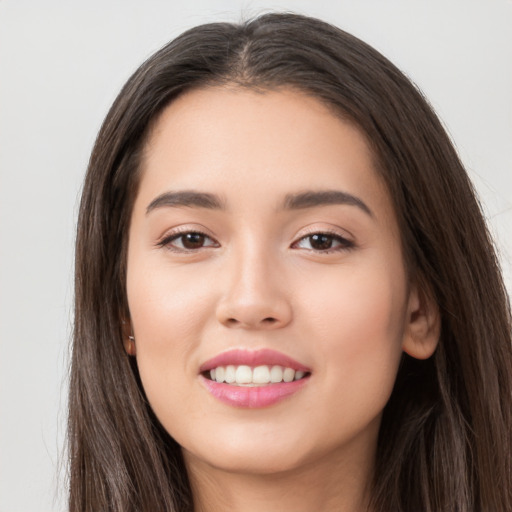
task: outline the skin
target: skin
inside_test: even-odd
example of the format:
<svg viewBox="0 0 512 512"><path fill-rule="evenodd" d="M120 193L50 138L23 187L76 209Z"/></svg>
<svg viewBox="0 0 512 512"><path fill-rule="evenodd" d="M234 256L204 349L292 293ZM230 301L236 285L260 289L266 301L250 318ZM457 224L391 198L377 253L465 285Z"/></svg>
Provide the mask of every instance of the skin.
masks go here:
<svg viewBox="0 0 512 512"><path fill-rule="evenodd" d="M397 222L386 188L374 170L368 145L358 130L315 99L293 90L257 92L233 87L197 89L178 98L162 113L149 137L130 226L127 269L128 305L135 343L126 342L127 351L136 356L144 389L155 413L170 435L182 446L198 510L266 511L363 510L366 504L382 410L390 396L403 350L416 358L430 357L436 346L438 322L434 308L424 302L406 273ZM228 349L278 349L313 370L307 383L296 393L275 405L257 409L237 408L218 401L206 390L199 375L200 364ZM304 208L284 208L286 196L306 191L344 191L365 204L318 204ZM166 193L192 190L216 195L223 208L154 204L155 199ZM179 234L198 231L207 235L196 248L185 248ZM314 233L328 233L332 249L319 249L310 237Z"/></svg>

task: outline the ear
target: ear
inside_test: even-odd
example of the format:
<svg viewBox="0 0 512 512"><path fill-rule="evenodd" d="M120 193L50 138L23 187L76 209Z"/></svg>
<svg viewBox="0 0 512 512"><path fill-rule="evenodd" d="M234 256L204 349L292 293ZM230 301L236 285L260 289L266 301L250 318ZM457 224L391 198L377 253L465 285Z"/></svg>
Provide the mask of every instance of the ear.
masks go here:
<svg viewBox="0 0 512 512"><path fill-rule="evenodd" d="M127 354L130 356L136 356L136 349L135 340L133 335L133 331L131 326L131 322L127 319L122 321L122 329L123 345Z"/></svg>
<svg viewBox="0 0 512 512"><path fill-rule="evenodd" d="M405 330L402 348L405 353L417 359L427 359L433 354L438 344L440 333L440 314L438 306L432 298L425 293L420 292L417 285L411 285L409 296Z"/></svg>

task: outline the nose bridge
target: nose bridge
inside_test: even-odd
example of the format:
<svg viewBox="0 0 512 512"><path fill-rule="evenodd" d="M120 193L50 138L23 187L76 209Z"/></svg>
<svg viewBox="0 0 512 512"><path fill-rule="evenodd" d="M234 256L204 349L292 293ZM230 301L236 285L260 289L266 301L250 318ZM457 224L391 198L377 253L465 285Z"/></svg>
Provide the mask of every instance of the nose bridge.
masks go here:
<svg viewBox="0 0 512 512"><path fill-rule="evenodd" d="M228 326L250 328L273 328L285 326L291 320L291 307L285 290L280 279L279 264L279 256L267 243L263 243L254 237L247 237L231 248L226 270L225 290L218 306L217 314L219 321Z"/></svg>

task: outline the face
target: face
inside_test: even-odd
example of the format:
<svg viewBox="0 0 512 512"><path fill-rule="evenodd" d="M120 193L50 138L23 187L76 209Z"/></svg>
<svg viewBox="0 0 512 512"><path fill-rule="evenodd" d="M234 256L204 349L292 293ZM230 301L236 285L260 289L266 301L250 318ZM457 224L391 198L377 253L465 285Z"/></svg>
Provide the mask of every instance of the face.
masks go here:
<svg viewBox="0 0 512 512"><path fill-rule="evenodd" d="M183 448L186 462L220 469L258 473L277 472L353 458L367 461L374 453L381 413L391 393L402 352L412 345L411 327L417 306L416 294L411 292L404 265L397 223L386 189L375 172L367 144L356 128L334 116L322 103L299 92L287 90L258 93L236 88L210 88L190 92L177 99L162 113L147 143L140 186L131 217L127 267L128 304L141 380L152 408L167 431Z"/></svg>

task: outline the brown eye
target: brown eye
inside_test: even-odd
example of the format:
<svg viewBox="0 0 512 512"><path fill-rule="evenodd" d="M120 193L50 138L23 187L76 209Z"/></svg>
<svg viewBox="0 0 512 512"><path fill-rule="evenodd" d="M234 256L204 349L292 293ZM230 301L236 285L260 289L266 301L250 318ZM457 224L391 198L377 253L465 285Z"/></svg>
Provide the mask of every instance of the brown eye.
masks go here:
<svg viewBox="0 0 512 512"><path fill-rule="evenodd" d="M319 250L326 250L332 248L334 240L334 238L332 235L322 234L314 234L309 237L310 241L310 245L312 249Z"/></svg>
<svg viewBox="0 0 512 512"><path fill-rule="evenodd" d="M203 247L205 243L206 236L201 233L187 233L181 236L182 244L184 248L189 249L197 249Z"/></svg>
<svg viewBox="0 0 512 512"><path fill-rule="evenodd" d="M320 252L330 252L346 250L354 247L354 244L350 241L336 234L324 233L319 232L304 237L294 244L293 248L297 248Z"/></svg>
<svg viewBox="0 0 512 512"><path fill-rule="evenodd" d="M218 243L204 233L190 231L192 232L185 232L171 235L158 244L161 246L169 248L171 250L179 252L189 251L193 251L208 247L218 247Z"/></svg>

